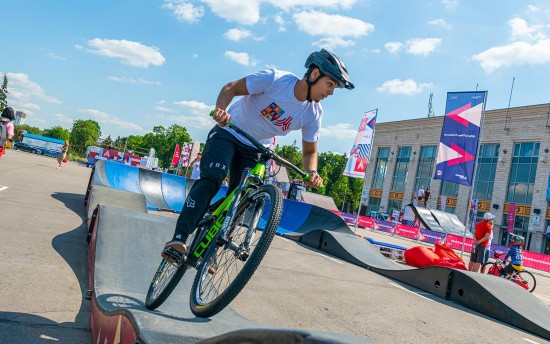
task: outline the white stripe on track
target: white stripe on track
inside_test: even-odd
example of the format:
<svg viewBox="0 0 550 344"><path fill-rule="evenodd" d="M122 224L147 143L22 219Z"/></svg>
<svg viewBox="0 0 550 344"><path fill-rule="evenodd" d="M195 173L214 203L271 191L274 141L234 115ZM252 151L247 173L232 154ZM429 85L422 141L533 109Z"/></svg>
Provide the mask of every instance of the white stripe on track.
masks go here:
<svg viewBox="0 0 550 344"><path fill-rule="evenodd" d="M408 292L412 294L416 295L425 299L433 302L433 300L422 295L420 295L420 293L412 291L399 285L392 282L389 282L389 284L393 286ZM425 293L428 294L430 293Z"/></svg>
<svg viewBox="0 0 550 344"><path fill-rule="evenodd" d="M540 344L538 342L525 338L521 338L524 340L530 343L536 344Z"/></svg>
<svg viewBox="0 0 550 344"><path fill-rule="evenodd" d="M9 187L0 185L0 191L5 191L3 190L9 189L7 188Z"/></svg>

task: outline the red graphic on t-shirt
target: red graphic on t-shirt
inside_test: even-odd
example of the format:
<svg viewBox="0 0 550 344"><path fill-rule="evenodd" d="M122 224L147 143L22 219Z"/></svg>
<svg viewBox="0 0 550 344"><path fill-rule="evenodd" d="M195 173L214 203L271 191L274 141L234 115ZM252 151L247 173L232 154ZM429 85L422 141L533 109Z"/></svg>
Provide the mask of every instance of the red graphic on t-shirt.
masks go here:
<svg viewBox="0 0 550 344"><path fill-rule="evenodd" d="M273 102L271 104L261 111L261 115L266 119L273 123L276 126L281 126L283 131L288 131L292 122L292 117L284 118L285 111L277 104Z"/></svg>
<svg viewBox="0 0 550 344"><path fill-rule="evenodd" d="M287 118L279 120L276 120L274 124L277 126L281 126L283 131L288 131L290 127L292 121L292 117L287 117Z"/></svg>

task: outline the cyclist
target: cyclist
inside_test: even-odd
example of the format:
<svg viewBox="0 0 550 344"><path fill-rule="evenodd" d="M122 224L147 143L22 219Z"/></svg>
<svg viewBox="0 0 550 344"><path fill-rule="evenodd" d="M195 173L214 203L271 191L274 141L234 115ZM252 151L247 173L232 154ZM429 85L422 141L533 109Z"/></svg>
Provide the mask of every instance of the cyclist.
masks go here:
<svg viewBox="0 0 550 344"><path fill-rule="evenodd" d="M523 271L522 260L522 247L525 242L524 237L510 233L509 244L510 248L507 253L503 259L504 263L509 258L511 258L511 263L506 265L503 269L500 269L499 273L499 277L509 276L515 271Z"/></svg>
<svg viewBox="0 0 550 344"><path fill-rule="evenodd" d="M238 185L243 170L254 166L258 158L257 149L244 137L227 126L231 121L250 134L261 143L269 145L274 137L287 135L291 130L302 130L302 163L304 168L310 175L309 185L317 188L323 184L323 180L316 171L318 160L317 142L323 113L323 109L319 102L333 94L335 88L345 88L350 90L354 88L344 63L335 55L324 49L310 54L305 63L307 70L302 80L289 72L273 69L261 71L231 82L222 87L217 99L213 119L217 124L209 133L202 156L200 178L194 184L189 192L177 222L172 240L166 243L165 250L170 247L183 254L187 254L186 239L195 229L229 171L230 177L228 194ZM233 99L238 96L243 96L228 108ZM163 252L162 256L169 261L173 260Z"/></svg>

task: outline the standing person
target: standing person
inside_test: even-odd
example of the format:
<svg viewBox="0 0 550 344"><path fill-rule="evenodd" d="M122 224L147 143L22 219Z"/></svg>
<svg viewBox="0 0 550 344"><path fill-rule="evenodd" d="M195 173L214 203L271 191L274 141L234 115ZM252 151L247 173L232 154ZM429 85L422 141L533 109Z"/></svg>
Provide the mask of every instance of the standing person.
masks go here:
<svg viewBox="0 0 550 344"><path fill-rule="evenodd" d="M469 266L469 270L474 272L478 272L481 266L488 258L488 252L487 248L492 233L494 222L495 216L487 211L484 215L484 220L476 224L474 232L474 241L472 245L472 252Z"/></svg>
<svg viewBox="0 0 550 344"><path fill-rule="evenodd" d="M57 161L59 165L57 168L61 168L63 163L66 161L66 158L69 147L69 143L67 139L66 141L65 139L64 144L61 148L61 150L57 157Z"/></svg>
<svg viewBox="0 0 550 344"><path fill-rule="evenodd" d="M417 195L418 199L418 203L422 202L422 201L424 197L425 189L424 191L424 186L421 186L418 191Z"/></svg>
<svg viewBox="0 0 550 344"><path fill-rule="evenodd" d="M191 163L192 169L191 179L199 179L200 177L200 166L202 155L203 154L199 152L193 162Z"/></svg>
<svg viewBox="0 0 550 344"><path fill-rule="evenodd" d="M12 139L14 135L14 124L11 122L15 119L14 110L10 107L5 107L0 117L0 157L3 155L6 149L6 141Z"/></svg>
<svg viewBox="0 0 550 344"><path fill-rule="evenodd" d="M186 239L195 230L196 226L205 213L210 202L219 189L229 169L230 179L228 193L238 186L243 170L254 166L258 158L258 150L245 138L227 126L232 121L260 142L267 145L277 136L287 135L291 130L302 130L302 167L311 175L307 184L316 188L323 184L323 180L317 172L318 158L317 142L319 135L323 113L320 101L332 95L336 88L345 88L350 90L354 88L343 61L325 49L310 54L305 63L307 71L301 79L291 73L275 69L263 70L227 84L222 88L218 96L213 118L218 123L210 132L203 151L200 178L192 186L177 222L173 238L165 244L165 249L170 247L184 254L187 252ZM232 100L237 96L241 97L227 109ZM163 252L163 258L169 257Z"/></svg>
<svg viewBox="0 0 550 344"><path fill-rule="evenodd" d="M427 204L430 198L431 194L429 187L424 191L424 207L427 207Z"/></svg>

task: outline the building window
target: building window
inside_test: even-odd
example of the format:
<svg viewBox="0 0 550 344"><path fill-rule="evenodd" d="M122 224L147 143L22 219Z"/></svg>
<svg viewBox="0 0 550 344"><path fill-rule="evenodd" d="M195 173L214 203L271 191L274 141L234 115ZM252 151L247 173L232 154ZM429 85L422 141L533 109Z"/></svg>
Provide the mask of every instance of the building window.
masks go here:
<svg viewBox="0 0 550 344"><path fill-rule="evenodd" d="M370 212L379 212L380 210L381 198L373 197L369 197L368 210L368 212L366 213L370 214Z"/></svg>
<svg viewBox="0 0 550 344"><path fill-rule="evenodd" d="M500 144L482 144L480 147L480 151L478 155L473 195L473 199L492 201L492 195L494 184L499 152L500 148Z"/></svg>
<svg viewBox="0 0 550 344"><path fill-rule="evenodd" d="M397 210L401 211L402 209L402 200L391 200L391 198L388 202L387 213L390 215L392 215L393 210Z"/></svg>
<svg viewBox="0 0 550 344"><path fill-rule="evenodd" d="M437 146L425 146L420 148L420 152L419 161L416 174L414 189L416 191L422 186L429 189L433 173L434 164L436 156Z"/></svg>
<svg viewBox="0 0 550 344"><path fill-rule="evenodd" d="M533 193L537 168L540 143L536 142L524 142L514 144L514 147L506 201L524 204L531 204Z"/></svg>
<svg viewBox="0 0 550 344"><path fill-rule="evenodd" d="M527 237L529 222L529 217L516 215L514 221L514 228L513 233L525 237L525 244L527 244ZM508 231L507 227L503 227L501 236L500 240L502 245L506 245L508 235ZM504 214L502 223L507 225L507 216L508 215Z"/></svg>
<svg viewBox="0 0 550 344"><path fill-rule="evenodd" d="M455 198L458 197L459 184L447 181L442 181L441 186L440 195L442 195Z"/></svg>
<svg viewBox="0 0 550 344"><path fill-rule="evenodd" d="M383 186L386 174L390 151L390 147L379 147L378 150L375 167L372 185L372 188L377 189L383 189Z"/></svg>
<svg viewBox="0 0 550 344"><path fill-rule="evenodd" d="M397 159L394 173L393 178L391 190L396 191L405 191L405 184L407 179L408 169L408 165L410 160L411 150L410 145L405 147L399 147Z"/></svg>

